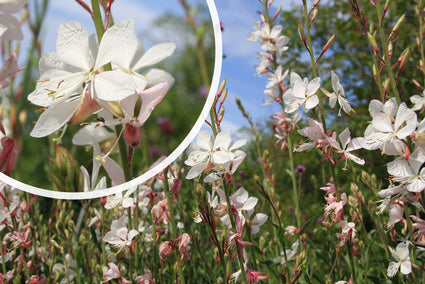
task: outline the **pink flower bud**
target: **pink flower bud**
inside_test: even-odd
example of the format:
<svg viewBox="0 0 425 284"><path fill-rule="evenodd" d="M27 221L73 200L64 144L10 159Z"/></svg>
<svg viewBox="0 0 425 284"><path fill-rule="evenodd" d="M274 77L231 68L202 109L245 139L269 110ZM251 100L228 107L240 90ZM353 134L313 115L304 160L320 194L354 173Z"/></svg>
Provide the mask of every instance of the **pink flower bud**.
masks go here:
<svg viewBox="0 0 425 284"><path fill-rule="evenodd" d="M163 260L164 257L168 257L171 254L174 247L171 241L166 241L160 245L159 252L160 259Z"/></svg>
<svg viewBox="0 0 425 284"><path fill-rule="evenodd" d="M135 127L128 123L125 125L124 136L124 137L128 144L132 146L133 147L137 146L140 143L141 139L141 132L139 127Z"/></svg>
<svg viewBox="0 0 425 284"><path fill-rule="evenodd" d="M185 233L179 237L179 251L182 252L184 250L188 250L188 247L190 250L189 244L191 239L189 234Z"/></svg>
<svg viewBox="0 0 425 284"><path fill-rule="evenodd" d="M3 137L1 140L2 148L0 151L0 171L4 173L9 176L10 176L12 171L14 168L16 164L18 153L18 143L14 140L11 138L7 137Z"/></svg>

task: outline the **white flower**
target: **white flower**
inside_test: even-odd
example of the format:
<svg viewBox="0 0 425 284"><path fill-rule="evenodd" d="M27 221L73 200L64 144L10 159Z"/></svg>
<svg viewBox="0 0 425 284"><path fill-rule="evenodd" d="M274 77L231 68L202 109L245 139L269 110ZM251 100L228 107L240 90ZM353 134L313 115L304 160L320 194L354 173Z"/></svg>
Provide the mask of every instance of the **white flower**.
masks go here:
<svg viewBox="0 0 425 284"><path fill-rule="evenodd" d="M259 41L262 45L262 49L271 52L275 52L279 55L284 51L288 49L286 45L289 41L288 37L281 35L282 27L281 25L275 25L271 29L269 23L261 23L255 20L254 25L254 32L250 33L247 38L248 41Z"/></svg>
<svg viewBox="0 0 425 284"><path fill-rule="evenodd" d="M130 189L126 192L124 196L122 196L122 192L120 192L112 196L108 196L107 201L104 206L106 209L110 209L114 208L119 205L123 208L127 208L131 207L134 203L134 198L130 196L130 195L134 193L138 187L137 186Z"/></svg>
<svg viewBox="0 0 425 284"><path fill-rule="evenodd" d="M41 137L49 135L57 130L69 121L81 103L81 99L88 90L92 98L102 101L118 101L133 95L136 91L136 85L131 75L119 70L104 71L104 66L112 61L122 50L128 44L128 40L134 32L134 20L125 20L113 26L106 31L98 47L94 39L89 40L88 33L81 24L74 22L63 24L59 27L57 43L57 55L46 55L41 61L45 65L44 72L38 82L35 90L27 97L33 104L48 108L42 113L30 135L34 137Z"/></svg>
<svg viewBox="0 0 425 284"><path fill-rule="evenodd" d="M127 227L122 227L124 228L121 228L116 231L111 231L106 234L103 239L103 241L108 243L116 247L121 249L131 245L131 243L134 237L140 233L138 231L133 229L129 233Z"/></svg>
<svg viewBox="0 0 425 284"><path fill-rule="evenodd" d="M237 149L246 144L246 140L244 139L234 142L230 136L229 131L223 131L217 134L215 139L206 131L200 131L197 137L196 143L190 145L190 153L187 160L185 162L186 165L192 167L188 173L185 179L192 179L200 175L206 169L209 164L216 167L223 167L227 163L231 163L233 160L242 155L235 153Z"/></svg>
<svg viewBox="0 0 425 284"><path fill-rule="evenodd" d="M255 234L259 232L259 227L261 226L268 220L268 216L262 213L257 213L254 218L250 221L251 229L251 234Z"/></svg>
<svg viewBox="0 0 425 284"><path fill-rule="evenodd" d="M387 169L389 174L393 176L392 180L396 182L401 183L401 185L407 186L407 190L411 192L422 192L425 188L425 168L421 168L421 167L425 160L425 150L418 147L409 157L407 161L400 157L393 161L387 164ZM395 193L401 192L402 190L401 188L399 191L395 191Z"/></svg>
<svg viewBox="0 0 425 284"><path fill-rule="evenodd" d="M402 242L397 245L395 252L390 246L389 248L391 253L393 257L397 262L390 262L387 272L388 277L394 277L400 268L401 273L405 275L410 274L412 270L412 266L409 255L408 242Z"/></svg>
<svg viewBox="0 0 425 284"><path fill-rule="evenodd" d="M424 107L425 103L425 89L422 94L423 95L414 95L410 97L410 101L415 105L412 108L412 110L416 111L420 110Z"/></svg>
<svg viewBox="0 0 425 284"><path fill-rule="evenodd" d="M403 218L404 208L404 203L401 201L397 201L397 202L390 204L389 215L389 220L387 224L387 229L388 229L392 228L390 227L397 223Z"/></svg>
<svg viewBox="0 0 425 284"><path fill-rule="evenodd" d="M295 258L296 255L299 247L299 240L296 241L296 242L292 244L291 249L285 249L285 253L282 250L281 255L281 263L282 265L286 263L288 261L290 261ZM286 258L285 260L285 255L286 253Z"/></svg>
<svg viewBox="0 0 425 284"><path fill-rule="evenodd" d="M269 80L266 85L266 88L271 88L280 84L281 84L286 77L289 71L290 70L286 70L286 71L282 73L282 67L280 66L278 66L275 72L272 74L267 75L267 80Z"/></svg>
<svg viewBox="0 0 425 284"><path fill-rule="evenodd" d="M128 44L124 48L112 61L112 65L131 75L136 83L136 89L138 93L142 92L148 84L151 86L157 84L153 79L159 78L161 82L170 80L171 76L164 71L155 69L151 70L150 73L143 75L136 72L141 69L155 64L170 56L175 50L175 43L163 43L155 45L145 52L142 42L133 34L128 41Z"/></svg>
<svg viewBox="0 0 425 284"><path fill-rule="evenodd" d="M366 162L362 159L350 153L353 151L362 148L364 138L362 137L351 139L349 128L346 128L345 130L338 135L342 145L342 147L332 138L331 137L327 137L332 146L336 149L337 149L338 153L342 154L344 159L349 160L351 160L358 164L362 165Z"/></svg>
<svg viewBox="0 0 425 284"><path fill-rule="evenodd" d="M329 97L329 103L331 107L331 108L335 108L336 102L338 102L338 103L343 110L348 114L352 111L352 110L351 106L346 98L345 93L345 92L337 74L333 71L331 71L331 76L333 91L332 93L328 93L326 90L325 94Z"/></svg>
<svg viewBox="0 0 425 284"><path fill-rule="evenodd" d="M302 79L297 73L291 71L290 78L290 82L291 88L284 93L282 97L284 101L287 105L285 109L286 113L292 113L298 110L302 105L305 113L319 104L319 99L316 93L320 86L321 79L318 76L309 82L307 78Z"/></svg>
<svg viewBox="0 0 425 284"><path fill-rule="evenodd" d="M119 268L115 264L111 262L110 264L109 262L109 269L106 267L103 268L103 277L105 282L107 282L113 279L119 278L121 277Z"/></svg>
<svg viewBox="0 0 425 284"><path fill-rule="evenodd" d="M371 126L366 129L365 134L364 148L370 150L381 149L384 154L391 155L399 155L403 153L405 147L405 143L404 139L412 133L416 129L417 123L417 117L415 112L407 108L406 104L403 102L398 109L391 107L388 114L386 111L375 112L372 110L371 114L373 118ZM396 109L397 114L394 118L393 114Z"/></svg>
<svg viewBox="0 0 425 284"><path fill-rule="evenodd" d="M0 38L3 40L23 40L23 34L20 25L19 21L11 14L19 12L25 4L29 3L29 0L2 0L0 3L0 11L4 12L0 16Z"/></svg>

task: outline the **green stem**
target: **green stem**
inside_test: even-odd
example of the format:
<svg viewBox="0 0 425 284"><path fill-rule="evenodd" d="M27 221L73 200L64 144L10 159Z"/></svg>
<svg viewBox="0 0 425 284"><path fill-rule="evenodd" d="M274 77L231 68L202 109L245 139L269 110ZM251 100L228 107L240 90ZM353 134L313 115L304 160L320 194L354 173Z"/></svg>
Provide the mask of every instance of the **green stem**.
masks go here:
<svg viewBox="0 0 425 284"><path fill-rule="evenodd" d="M307 8L307 4L305 0L303 0L304 16L304 22L307 40L307 44L309 49L310 59L312 64L314 76L319 78L317 63L314 57L314 52L312 44L310 29L310 25L308 13ZM326 118L323 106L323 102L320 90L319 92L318 90L317 95L319 99L319 110L320 108L319 116L319 120L323 125L323 126L325 133L327 132L326 125Z"/></svg>
<svg viewBox="0 0 425 284"><path fill-rule="evenodd" d="M131 279L133 276L133 252L132 254L130 250L129 257L129 275ZM128 221L128 232L130 232L132 228L132 218L131 209L129 208L127 209ZM137 255L137 252L136 253Z"/></svg>
<svg viewBox="0 0 425 284"><path fill-rule="evenodd" d="M151 214L152 218L152 233L153 251L153 265L152 263L153 270L153 274L154 280L159 282L158 265L158 250L156 240L157 236L156 235L156 226L153 214Z"/></svg>
<svg viewBox="0 0 425 284"><path fill-rule="evenodd" d="M172 231L172 237L173 239L177 239L177 228L175 218L174 208L169 188L168 179L168 167L164 172L165 193L166 193L168 203L169 207L169 215L171 223ZM177 267L178 265L180 283L183 284L185 283L184 278L182 266L180 259L178 257L177 262Z"/></svg>
<svg viewBox="0 0 425 284"><path fill-rule="evenodd" d="M350 239L347 245L347 248L349 260L351 276L351 280L353 281L353 284L357 283L356 278L354 263L353 256L351 249L351 244L352 246Z"/></svg>
<svg viewBox="0 0 425 284"><path fill-rule="evenodd" d="M383 51L384 51L384 55L385 65L389 76L390 82L391 87L398 104L401 104L401 101L397 86L392 69L392 67L389 54L388 46L385 39L384 31L382 27L382 18L381 5L380 0L376 1L375 0L376 5L376 9L378 20L378 24L381 42Z"/></svg>
<svg viewBox="0 0 425 284"><path fill-rule="evenodd" d="M102 18L98 0L91 0L92 10L93 12L92 17L95 25L96 31L98 37L98 41L100 42L102 38L105 31Z"/></svg>

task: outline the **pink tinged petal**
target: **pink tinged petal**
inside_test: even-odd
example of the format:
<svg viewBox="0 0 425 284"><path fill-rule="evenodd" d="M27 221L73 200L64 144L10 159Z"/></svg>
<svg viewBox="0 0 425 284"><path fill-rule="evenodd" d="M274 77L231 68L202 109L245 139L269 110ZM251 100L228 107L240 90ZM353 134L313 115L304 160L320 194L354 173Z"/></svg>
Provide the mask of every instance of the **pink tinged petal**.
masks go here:
<svg viewBox="0 0 425 284"><path fill-rule="evenodd" d="M53 133L58 130L67 123L77 109L80 103L80 100L76 100L72 101L64 102L63 103L52 105L41 114L36 124L30 134L33 137L42 137L47 136Z"/></svg>
<svg viewBox="0 0 425 284"><path fill-rule="evenodd" d="M241 154L243 155L237 155L237 158L233 159L232 162L231 174L234 174L237 169L241 163L242 163L246 156L246 153Z"/></svg>
<svg viewBox="0 0 425 284"><path fill-rule="evenodd" d="M20 11L21 10L23 6L29 2L29 0L4 0L0 2L0 11L11 13L16 13Z"/></svg>
<svg viewBox="0 0 425 284"><path fill-rule="evenodd" d="M316 77L308 83L306 90L307 96L311 96L317 92L317 91L320 87L321 79L320 77Z"/></svg>
<svg viewBox="0 0 425 284"><path fill-rule="evenodd" d="M112 186L118 185L124 183L125 179L124 172L121 166L112 159L108 157L107 156L105 164L103 162L103 166L105 170L110 178L112 182Z"/></svg>
<svg viewBox="0 0 425 284"><path fill-rule="evenodd" d="M118 70L114 71L110 71L102 72L96 75L94 81L93 81L95 93L93 96L101 100L108 101L119 101L124 99L134 94L135 94L136 86L132 77L128 74Z"/></svg>
<svg viewBox="0 0 425 284"><path fill-rule="evenodd" d="M58 37L56 43L57 53L59 57L63 62L73 66L75 66L87 71L91 68L89 53L89 45L88 34L86 30L80 23L74 22L68 22L60 25L58 32Z"/></svg>
<svg viewBox="0 0 425 284"><path fill-rule="evenodd" d="M415 131L417 124L417 116L415 112L407 108L406 104L403 102L400 106L395 120L394 127L397 132L397 136L400 140L408 136L414 131ZM403 127L402 126L406 121L406 125ZM399 131L398 129L401 127L402 127Z"/></svg>
<svg viewBox="0 0 425 284"><path fill-rule="evenodd" d="M387 164L387 169L389 174L396 177L407 177L413 175L412 169L411 168L408 163L408 162L403 159L397 159Z"/></svg>
<svg viewBox="0 0 425 284"><path fill-rule="evenodd" d="M18 67L16 54L12 54L5 62L0 70L0 81L3 81L10 77L14 75L18 72L19 68Z"/></svg>
<svg viewBox="0 0 425 284"><path fill-rule="evenodd" d="M390 118L388 114L384 113L379 113L374 117L372 121L372 125L377 131L382 132L390 132L394 131L394 129Z"/></svg>
<svg viewBox="0 0 425 284"><path fill-rule="evenodd" d="M162 101L171 86L168 82L163 82L140 93L141 98L142 100L142 104L137 120L139 124L144 124L145 122L150 116L155 107Z"/></svg>
<svg viewBox="0 0 425 284"><path fill-rule="evenodd" d="M2 13L4 14L0 14L0 24L3 26L7 27L7 30L2 34L1 39L4 40L22 40L24 37L18 20L12 15L7 13Z"/></svg>
<svg viewBox="0 0 425 284"><path fill-rule="evenodd" d="M100 68L104 65L110 62L124 50L131 43L134 33L134 27L135 23L133 19L128 19L118 23L106 30L99 45L99 49L95 63L94 70L98 70Z"/></svg>
<svg viewBox="0 0 425 284"><path fill-rule="evenodd" d="M144 67L153 65L157 63L170 56L174 51L176 47L174 43L162 43L153 46L146 52L134 66L133 69L136 70L140 69Z"/></svg>

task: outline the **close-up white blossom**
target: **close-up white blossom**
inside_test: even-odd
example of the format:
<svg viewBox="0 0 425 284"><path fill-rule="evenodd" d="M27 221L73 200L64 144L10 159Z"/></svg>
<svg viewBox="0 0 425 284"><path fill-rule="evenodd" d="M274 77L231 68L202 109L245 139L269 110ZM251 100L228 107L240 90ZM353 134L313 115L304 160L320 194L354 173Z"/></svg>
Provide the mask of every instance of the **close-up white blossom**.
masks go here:
<svg viewBox="0 0 425 284"><path fill-rule="evenodd" d="M302 79L297 73L291 71L290 78L290 82L291 88L286 91L282 97L286 105L285 111L288 113L292 113L299 110L302 105L305 113L319 104L319 99L317 95L317 92L320 87L321 80L318 76L309 82L307 78Z"/></svg>

